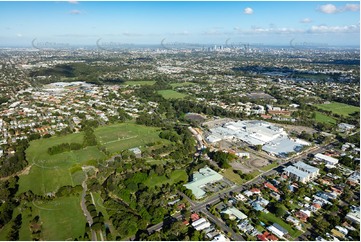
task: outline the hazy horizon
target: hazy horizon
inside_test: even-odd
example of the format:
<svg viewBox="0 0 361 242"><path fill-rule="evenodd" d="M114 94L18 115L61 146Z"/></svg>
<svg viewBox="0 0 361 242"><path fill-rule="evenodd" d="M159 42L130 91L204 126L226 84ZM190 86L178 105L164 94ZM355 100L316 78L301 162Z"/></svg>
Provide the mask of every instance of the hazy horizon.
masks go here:
<svg viewBox="0 0 361 242"><path fill-rule="evenodd" d="M227 43L240 44L247 43L251 46L257 44L272 46L304 45L309 47L338 46L360 46L360 2L295 2L291 1L283 2L139 2L99 2L57 1L55 2L0 2L0 46L18 46L24 47L33 45L34 40L43 45L66 45L70 46L87 45L95 45L100 42L111 45L157 45L163 42L170 43L197 44L204 45L208 44L227 45Z"/></svg>

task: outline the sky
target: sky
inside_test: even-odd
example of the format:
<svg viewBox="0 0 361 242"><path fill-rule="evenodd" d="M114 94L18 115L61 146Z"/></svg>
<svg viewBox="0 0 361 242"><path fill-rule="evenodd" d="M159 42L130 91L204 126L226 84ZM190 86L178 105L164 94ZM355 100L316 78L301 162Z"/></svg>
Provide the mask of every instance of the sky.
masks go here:
<svg viewBox="0 0 361 242"><path fill-rule="evenodd" d="M292 45L337 46L360 46L360 2L347 1L343 2L298 2L294 1L272 2L247 1L229 2L94 2L72 1L54 1L52 2L0 2L0 46L21 46L30 47L35 44L41 46L51 45L68 46L101 44L105 45L140 44L168 45L185 44L208 44L235 45L241 43L247 43L251 45L276 45L283 46Z"/></svg>

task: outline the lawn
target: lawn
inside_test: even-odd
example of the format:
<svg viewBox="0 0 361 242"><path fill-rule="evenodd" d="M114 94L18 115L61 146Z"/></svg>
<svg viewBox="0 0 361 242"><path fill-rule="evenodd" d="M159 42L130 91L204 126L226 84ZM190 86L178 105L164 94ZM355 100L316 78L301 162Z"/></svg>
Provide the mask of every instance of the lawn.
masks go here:
<svg viewBox="0 0 361 242"><path fill-rule="evenodd" d="M168 179L165 175L161 176L159 176L156 174L151 175L144 183L146 186L151 187L161 186L164 184L168 183L172 185L173 184L182 181L186 182L188 180L188 176L186 172L183 170L175 170L171 172L170 179Z"/></svg>
<svg viewBox="0 0 361 242"><path fill-rule="evenodd" d="M38 213L42 222L42 232L44 240L59 240L57 241L73 240L84 234L86 221L85 217L82 210L80 206L80 196L76 197L65 197L54 199L53 201L40 203L35 201L33 204L33 214ZM30 238L27 240L31 240Z"/></svg>
<svg viewBox="0 0 361 242"><path fill-rule="evenodd" d="M100 144L106 147L109 152L112 153L119 152L123 150L146 145L147 143L159 141L166 141L159 138L159 129L157 128L144 126L131 123L119 123L121 124L107 125L109 126L100 127L95 130L95 134Z"/></svg>
<svg viewBox="0 0 361 242"><path fill-rule="evenodd" d="M172 90L161 90L157 92L164 97L166 99L181 99L187 96L188 95Z"/></svg>
<svg viewBox="0 0 361 242"><path fill-rule="evenodd" d="M134 86L135 85L152 85L156 83L156 81L126 81L125 84L126 85Z"/></svg>
<svg viewBox="0 0 361 242"><path fill-rule="evenodd" d="M331 111L332 113L346 116L354 112L359 111L360 111L360 109L359 107L346 104L337 102L332 102L328 104L323 104L315 105L317 108L328 111Z"/></svg>
<svg viewBox="0 0 361 242"><path fill-rule="evenodd" d="M267 171L274 168L278 166L279 165L276 161L274 162L273 162L270 164L260 168L260 170L265 171Z"/></svg>
<svg viewBox="0 0 361 242"><path fill-rule="evenodd" d="M289 224L285 222L280 218L271 213L267 213L261 212L260 219L262 222L270 224L276 223L278 224L287 230L292 238L296 238L302 234L302 231L297 230L292 228L293 227Z"/></svg>
<svg viewBox="0 0 361 242"><path fill-rule="evenodd" d="M315 114L315 120L318 122L325 123L336 124L336 120L333 118L319 112L315 112L316 116Z"/></svg>
<svg viewBox="0 0 361 242"><path fill-rule="evenodd" d="M11 230L11 227L13 223L11 222L8 223L3 226L0 230L0 241L8 241L7 236Z"/></svg>
<svg viewBox="0 0 361 242"><path fill-rule="evenodd" d="M229 180L237 184L242 184L244 182L240 177L239 175L233 172L232 168L227 168L229 169L224 169L224 171L222 172L220 172L220 174L227 178Z"/></svg>
<svg viewBox="0 0 361 242"><path fill-rule="evenodd" d="M49 192L55 192L59 187L67 185L77 185L82 183L81 174L71 174L70 169L72 167L76 164L83 164L89 160L104 159L105 155L94 146L85 148L81 150L66 152L54 155L49 155L47 152L47 148L51 146L44 143L41 147L38 143L42 144L44 140L31 141L30 146L26 152L28 159L32 165L32 167L28 175L20 176L19 185L19 193L31 190L36 194L39 194L43 195ZM34 154L33 155L32 150L34 147L38 147L38 153ZM67 135L63 137L57 137L67 139Z"/></svg>

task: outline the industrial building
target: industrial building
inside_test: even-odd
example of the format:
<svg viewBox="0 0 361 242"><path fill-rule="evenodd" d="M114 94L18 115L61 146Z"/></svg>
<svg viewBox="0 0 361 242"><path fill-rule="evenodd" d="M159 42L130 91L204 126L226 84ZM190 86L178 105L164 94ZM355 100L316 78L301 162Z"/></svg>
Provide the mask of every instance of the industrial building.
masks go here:
<svg viewBox="0 0 361 242"><path fill-rule="evenodd" d="M252 146L261 145L263 150L273 155L278 156L283 156L291 152L296 152L300 151L305 144L308 144L303 141L290 139L284 129L267 122L263 121L253 120L247 120L243 121L239 121L226 123L219 127L214 128L210 129L211 133L206 139L209 143L214 143L218 142L222 140L237 141L237 140L245 142Z"/></svg>
<svg viewBox="0 0 361 242"><path fill-rule="evenodd" d="M292 179L295 180L299 182L305 183L313 179L319 175L319 169L315 167L308 165L301 161L298 162L285 168L283 173Z"/></svg>
<svg viewBox="0 0 361 242"><path fill-rule="evenodd" d="M322 161L326 163L326 167L331 168L336 167L334 166L338 163L338 159L325 155L324 155L320 153L319 153L315 155L315 159Z"/></svg>
<svg viewBox="0 0 361 242"><path fill-rule="evenodd" d="M203 197L206 193L202 188L206 185L212 183L219 181L223 179L223 176L208 167L204 167L199 170L199 172L194 173L192 177L192 182L190 182L184 185L186 188L190 189L196 198L199 199Z"/></svg>

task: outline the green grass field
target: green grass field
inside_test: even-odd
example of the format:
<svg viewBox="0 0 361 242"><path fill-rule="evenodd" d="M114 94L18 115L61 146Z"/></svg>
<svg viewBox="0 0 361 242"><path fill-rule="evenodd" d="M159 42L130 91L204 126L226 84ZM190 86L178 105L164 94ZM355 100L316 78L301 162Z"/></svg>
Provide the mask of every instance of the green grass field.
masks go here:
<svg viewBox="0 0 361 242"><path fill-rule="evenodd" d="M104 159L105 155L94 146L92 147L87 147L81 150L66 152L54 155L49 155L47 152L47 148L53 146L50 144L58 143L59 139L69 139L66 136L62 137L58 137L50 138L48 143L45 139L30 142L30 146L26 152L28 159L32 165L32 167L28 175L20 176L19 185L19 193L31 190L36 194L44 194L56 191L59 187L67 185L72 185L72 186L81 184L82 180L82 175L78 173L71 174L70 169L77 164L83 164L89 160Z"/></svg>
<svg viewBox="0 0 361 242"><path fill-rule="evenodd" d="M161 90L157 92L164 97L166 99L181 99L187 96L188 95L172 90Z"/></svg>
<svg viewBox="0 0 361 242"><path fill-rule="evenodd" d="M145 185L149 187L153 187L160 186L167 183L172 184L182 181L186 181L185 182L188 180L188 176L186 172L183 170L175 170L174 172L173 170L170 176L170 179L166 178L166 176L165 175L161 176L159 176L156 174L151 175L144 183Z"/></svg>
<svg viewBox="0 0 361 242"><path fill-rule="evenodd" d="M263 171L267 171L276 167L279 165L277 162L272 162L272 163L263 167L259 168L259 169Z"/></svg>
<svg viewBox="0 0 361 242"><path fill-rule="evenodd" d="M40 217L41 221L43 222L42 227L43 240L59 240L57 241L73 240L78 237L83 235L85 230L85 226L86 220L81 209L80 204L80 197L62 197L49 202L38 203L36 202L33 203L33 214L37 213ZM31 240L30 238L27 240Z"/></svg>
<svg viewBox="0 0 361 242"><path fill-rule="evenodd" d="M319 112L315 112L316 116L315 115L315 120L318 122L325 123L336 124L336 119L335 119L324 114Z"/></svg>
<svg viewBox="0 0 361 242"><path fill-rule="evenodd" d="M128 85L132 86L137 85L151 85L155 84L156 81L126 81L125 84Z"/></svg>
<svg viewBox="0 0 361 242"><path fill-rule="evenodd" d="M123 150L136 147L143 146L148 143L152 142L161 141L159 140L166 141L159 138L159 129L157 128L138 125L131 123L120 123L122 124L117 124L101 127L95 130L95 134L99 143L107 148L110 153L119 152Z"/></svg>
<svg viewBox="0 0 361 242"><path fill-rule="evenodd" d="M96 146L88 147L81 150L66 152L50 156L47 152L48 148L66 142L73 142L82 143L83 137L83 133L77 133L64 136L58 136L45 139L41 139L30 142L30 146L26 151L27 158L32 167L28 175L24 175L20 176L19 185L19 193L31 190L36 194L44 195L49 192L55 192L59 187L67 185L80 185L84 178L82 171L77 171L73 175L71 171L73 167L82 165L91 160L102 160L106 158L105 154L99 150ZM99 143L107 148L109 152L113 153L135 147L141 147L148 143L162 140L165 144L170 141L163 140L158 136L159 132L157 128L143 126L132 123L122 123L96 128L95 133Z"/></svg>
<svg viewBox="0 0 361 242"><path fill-rule="evenodd" d="M262 212L259 218L260 218L260 220L266 223L276 223L280 225L288 231L290 236L294 238L296 238L302 234L302 231L297 230L292 228L293 227L289 224L285 222L280 218L271 213L267 213Z"/></svg>
<svg viewBox="0 0 361 242"><path fill-rule="evenodd" d="M242 184L244 182L243 179L241 179L239 175L233 172L232 168L227 168L229 169L225 169L222 173L221 171L220 174L227 178L229 180L237 184Z"/></svg>
<svg viewBox="0 0 361 242"><path fill-rule="evenodd" d="M342 103L334 102L329 103L331 104L323 104L315 105L317 108L328 111L331 111L332 113L346 116L354 112L359 111L360 111L360 109L359 107L346 104Z"/></svg>

